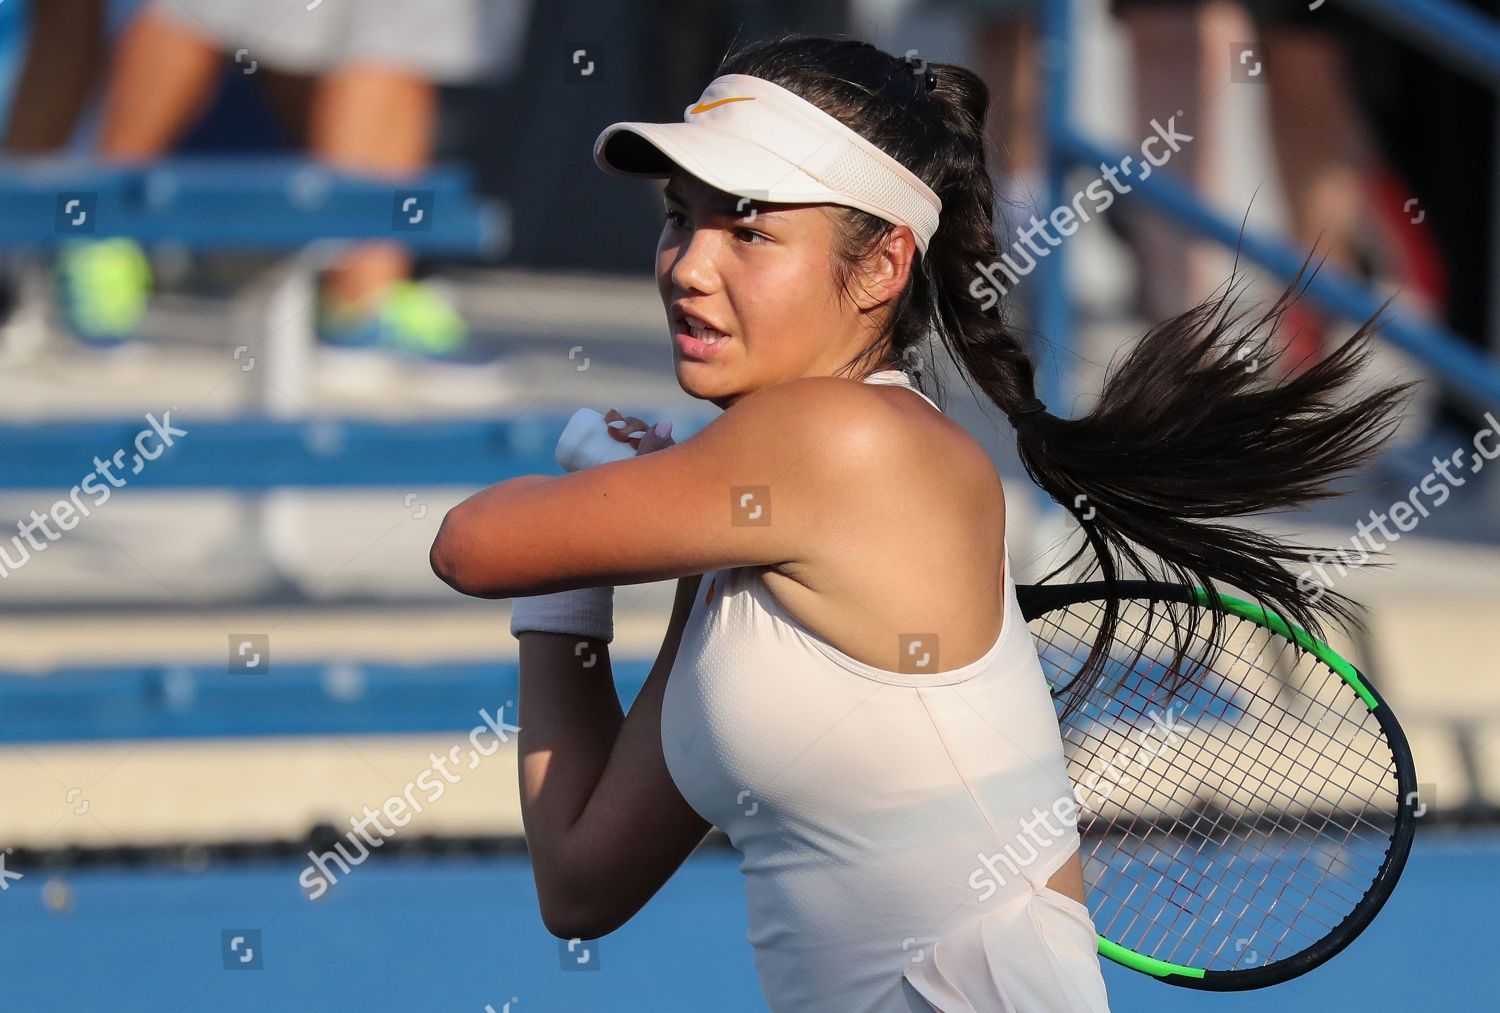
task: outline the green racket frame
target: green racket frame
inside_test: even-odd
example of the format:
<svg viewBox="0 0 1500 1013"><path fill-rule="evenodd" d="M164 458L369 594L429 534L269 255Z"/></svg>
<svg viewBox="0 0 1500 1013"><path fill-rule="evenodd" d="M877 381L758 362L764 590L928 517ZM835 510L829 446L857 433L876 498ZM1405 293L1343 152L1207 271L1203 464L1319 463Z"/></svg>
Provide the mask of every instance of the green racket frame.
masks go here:
<svg viewBox="0 0 1500 1013"><path fill-rule="evenodd" d="M1101 956L1172 985L1208 991L1239 991L1274 985L1306 973L1336 955L1366 928L1391 894L1409 856L1415 832L1417 797L1416 774L1406 736L1389 708L1365 675L1322 641L1261 606L1220 593L1220 611L1251 622L1298 645L1330 667L1374 715L1394 757L1398 800L1393 838L1372 885L1347 916L1317 943L1289 956L1258 967L1229 971L1217 971L1176 964L1148 956L1100 936L1098 942ZM1107 598L1107 582L1049 585L1017 585L1017 598L1027 623L1057 609ZM1119 599L1169 603L1195 603L1209 609L1216 607L1207 591L1185 585L1129 579L1115 584Z"/></svg>

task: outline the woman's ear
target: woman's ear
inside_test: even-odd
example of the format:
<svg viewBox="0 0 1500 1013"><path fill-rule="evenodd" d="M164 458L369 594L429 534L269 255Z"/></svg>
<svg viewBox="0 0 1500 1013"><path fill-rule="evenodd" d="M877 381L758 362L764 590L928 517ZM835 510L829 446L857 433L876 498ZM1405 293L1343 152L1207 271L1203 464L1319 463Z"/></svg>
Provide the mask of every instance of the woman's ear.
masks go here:
<svg viewBox="0 0 1500 1013"><path fill-rule="evenodd" d="M905 287L917 253L914 237L909 227L903 225L892 228L874 252L864 260L858 271L855 298L856 305L864 312L898 297Z"/></svg>

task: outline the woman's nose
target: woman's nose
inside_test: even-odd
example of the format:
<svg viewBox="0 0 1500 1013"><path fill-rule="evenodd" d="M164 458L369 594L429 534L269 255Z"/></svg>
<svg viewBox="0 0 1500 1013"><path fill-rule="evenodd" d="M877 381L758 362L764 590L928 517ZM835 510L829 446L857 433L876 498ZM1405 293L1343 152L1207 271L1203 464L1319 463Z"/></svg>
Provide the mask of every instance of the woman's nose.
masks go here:
<svg viewBox="0 0 1500 1013"><path fill-rule="evenodd" d="M694 231L679 250L671 271L671 277L675 286L682 291L710 292L715 290L717 282L715 263L717 243L711 230L699 229Z"/></svg>

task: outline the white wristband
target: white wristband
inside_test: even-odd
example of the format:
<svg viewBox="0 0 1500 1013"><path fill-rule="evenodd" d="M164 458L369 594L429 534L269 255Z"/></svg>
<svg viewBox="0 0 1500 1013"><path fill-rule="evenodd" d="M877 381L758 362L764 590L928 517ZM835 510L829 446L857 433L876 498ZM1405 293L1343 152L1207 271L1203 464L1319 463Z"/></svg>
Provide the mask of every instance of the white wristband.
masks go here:
<svg viewBox="0 0 1500 1013"><path fill-rule="evenodd" d="M553 632L598 639L608 644L613 638L613 586L600 586L513 599L510 626L512 636L527 631Z"/></svg>

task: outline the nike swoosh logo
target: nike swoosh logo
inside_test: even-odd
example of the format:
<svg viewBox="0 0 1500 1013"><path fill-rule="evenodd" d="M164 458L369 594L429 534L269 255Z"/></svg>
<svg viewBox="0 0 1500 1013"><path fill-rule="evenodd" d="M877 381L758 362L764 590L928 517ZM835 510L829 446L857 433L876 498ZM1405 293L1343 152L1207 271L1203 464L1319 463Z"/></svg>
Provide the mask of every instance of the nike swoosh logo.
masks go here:
<svg viewBox="0 0 1500 1013"><path fill-rule="evenodd" d="M754 97L730 97L703 104L699 104L689 111L694 114L704 112L729 102L754 100Z"/></svg>

